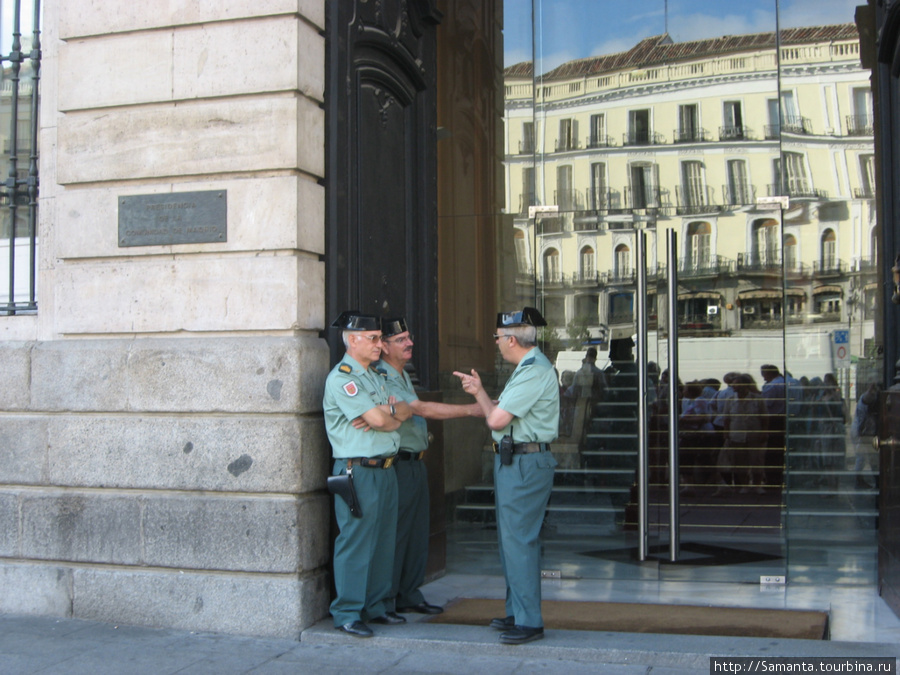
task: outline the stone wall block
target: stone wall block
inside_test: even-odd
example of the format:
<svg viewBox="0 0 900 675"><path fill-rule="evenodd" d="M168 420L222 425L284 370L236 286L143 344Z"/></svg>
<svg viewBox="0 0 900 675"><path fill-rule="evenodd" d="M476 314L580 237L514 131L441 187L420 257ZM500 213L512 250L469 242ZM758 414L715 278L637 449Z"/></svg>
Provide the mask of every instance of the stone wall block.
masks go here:
<svg viewBox="0 0 900 675"><path fill-rule="evenodd" d="M17 492L0 492L0 557L13 558L18 557L19 523L19 514L18 501L19 497Z"/></svg>
<svg viewBox="0 0 900 675"><path fill-rule="evenodd" d="M198 569L283 573L297 572L299 559L298 506L296 498L270 496L266 498L208 497L194 495L189 497L175 496L154 497L146 500L143 530L145 546L145 563L152 566Z"/></svg>
<svg viewBox="0 0 900 675"><path fill-rule="evenodd" d="M0 561L0 614L70 617L72 604L72 570L56 566L12 563Z"/></svg>
<svg viewBox="0 0 900 675"><path fill-rule="evenodd" d="M207 252L212 249L221 253L301 250L316 254L324 254L324 187L304 176L271 176L228 180L215 180L156 185L81 188L66 190L56 198L60 215L53 221L60 234L55 250L55 257L69 262L81 258L120 258L125 255L132 259L148 256ZM116 237L109 235L118 231L118 197L139 194L162 194L211 190L225 190L227 198L227 241L222 243L184 244L120 248Z"/></svg>
<svg viewBox="0 0 900 675"><path fill-rule="evenodd" d="M35 410L121 410L125 408L127 399L126 348L132 341L48 341L37 344L32 350L31 389L31 408Z"/></svg>
<svg viewBox="0 0 900 675"><path fill-rule="evenodd" d="M30 416L0 415L0 449L2 449L2 461L0 461L0 484L43 484L48 470L49 431L50 419L42 416L34 417Z"/></svg>
<svg viewBox="0 0 900 675"><path fill-rule="evenodd" d="M58 124L58 181L64 185L101 181L217 174L225 172L247 172L286 169L300 169L318 176L323 176L324 134L324 112L313 101L290 94L276 94L268 96L241 97L218 100L73 112L61 117ZM299 146L305 150L298 156ZM297 144L302 133L303 143ZM318 146L310 145L317 139Z"/></svg>
<svg viewBox="0 0 900 675"><path fill-rule="evenodd" d="M30 401L31 370L31 353L34 343L17 341L1 341L0 346L0 370L3 374L3 386L0 386L0 410L6 411L27 409ZM15 322L15 317L4 317L5 322L11 318Z"/></svg>
<svg viewBox="0 0 900 675"><path fill-rule="evenodd" d="M103 494L66 492L49 494L21 494L21 558L116 564L137 564L141 562L141 539L140 532L141 510L139 501L133 497Z"/></svg>
<svg viewBox="0 0 900 675"><path fill-rule="evenodd" d="M173 629L298 639L300 631L313 623L315 616L327 610L326 577L322 575L300 578L295 575L270 576L218 574L214 575L183 572L77 569L73 571L74 583L73 617L81 619L149 626L166 626Z"/></svg>
<svg viewBox="0 0 900 675"><path fill-rule="evenodd" d="M301 452L301 437L306 444L302 429L309 425L294 416L212 416L190 417L148 416L66 416L54 416L49 423L50 444L48 481L53 485L77 487L102 487L115 488L294 493L300 491L301 479L309 481L300 471L309 461ZM3 421L0 417L0 441L3 437ZM307 449L311 457L317 454L314 449ZM0 466L0 483L5 473Z"/></svg>
<svg viewBox="0 0 900 675"><path fill-rule="evenodd" d="M305 337L298 340L300 347L300 373L299 412L318 412L322 410L322 398L324 390L324 384L329 371L329 351L327 343L323 340L317 338Z"/></svg>
<svg viewBox="0 0 900 675"><path fill-rule="evenodd" d="M59 49L59 110L63 111L171 100L173 88L173 36L171 31L103 37L62 43ZM90 87L77 85L89 81ZM141 86L134 86L139 81Z"/></svg>
<svg viewBox="0 0 900 675"><path fill-rule="evenodd" d="M145 411L209 412L305 412L301 393L311 375L307 373L309 361L313 361L322 348L316 338L218 338L213 339L163 340L135 340L128 363L131 378L128 398L133 409Z"/></svg>
<svg viewBox="0 0 900 675"><path fill-rule="evenodd" d="M302 499L298 503L299 537L299 571L310 571L323 567L328 563L331 553L331 542L329 534L329 530L331 515L331 496L326 494L320 494Z"/></svg>
<svg viewBox="0 0 900 675"><path fill-rule="evenodd" d="M304 493L326 489L326 479L331 473L332 461L331 452L325 429L323 420L321 416L306 417L299 420L300 451L301 464L299 492Z"/></svg>
<svg viewBox="0 0 900 675"><path fill-rule="evenodd" d="M218 0L214 2L199 2L195 0L166 0L156 7L159 11L149 11L146 5L139 3L123 3L119 0L94 0L84 3L60 2L60 36L63 40L79 37L213 22L230 21L283 14L300 13L320 27L324 27L324 0Z"/></svg>
<svg viewBox="0 0 900 675"><path fill-rule="evenodd" d="M110 262L70 265L58 271L54 299L57 331L64 334L152 333L181 331L202 332L206 331L279 330L316 328L323 320L313 310L324 313L324 273L316 273L325 265L314 258L300 264L294 256L257 255L188 258L175 261L157 258L128 262ZM298 268L309 270L307 279L298 280Z"/></svg>
<svg viewBox="0 0 900 675"><path fill-rule="evenodd" d="M251 21L204 24L176 30L174 34L174 99L209 98L263 92L299 90L298 40L322 41L308 25L301 23L296 15L283 16ZM324 77L324 61L318 64L320 83Z"/></svg>

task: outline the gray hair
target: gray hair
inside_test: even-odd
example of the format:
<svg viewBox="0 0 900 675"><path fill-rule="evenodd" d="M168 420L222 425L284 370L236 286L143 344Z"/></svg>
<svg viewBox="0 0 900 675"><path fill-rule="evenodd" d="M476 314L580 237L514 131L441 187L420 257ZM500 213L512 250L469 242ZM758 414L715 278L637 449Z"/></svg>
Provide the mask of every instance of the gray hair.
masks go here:
<svg viewBox="0 0 900 675"><path fill-rule="evenodd" d="M534 347L536 344L536 336L537 330L535 326L527 325L522 325L518 326L514 326L504 327L507 335L514 336L522 347Z"/></svg>
<svg viewBox="0 0 900 675"><path fill-rule="evenodd" d="M345 347L345 349L349 349L349 336L353 331L344 330L341 334L342 340Z"/></svg>

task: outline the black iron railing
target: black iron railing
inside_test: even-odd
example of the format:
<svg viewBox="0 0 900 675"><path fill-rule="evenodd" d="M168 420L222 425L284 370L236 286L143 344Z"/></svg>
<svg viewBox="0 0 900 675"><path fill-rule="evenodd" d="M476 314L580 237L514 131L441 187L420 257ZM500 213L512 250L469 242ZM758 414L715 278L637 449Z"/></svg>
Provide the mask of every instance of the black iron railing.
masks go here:
<svg viewBox="0 0 900 675"><path fill-rule="evenodd" d="M0 248L5 244L8 248L8 284L6 288L0 287L0 314L10 315L36 311L36 263L38 188L38 127L39 81L41 57L40 36L40 0L34 0L30 52L23 51L21 27L21 7L19 2L14 3L12 21L12 42L10 54L0 56L5 82L0 96L10 112L10 119L8 143L3 149L7 159L6 177L0 183ZM17 273L17 266L27 265L28 275ZM19 165L27 162L27 169Z"/></svg>

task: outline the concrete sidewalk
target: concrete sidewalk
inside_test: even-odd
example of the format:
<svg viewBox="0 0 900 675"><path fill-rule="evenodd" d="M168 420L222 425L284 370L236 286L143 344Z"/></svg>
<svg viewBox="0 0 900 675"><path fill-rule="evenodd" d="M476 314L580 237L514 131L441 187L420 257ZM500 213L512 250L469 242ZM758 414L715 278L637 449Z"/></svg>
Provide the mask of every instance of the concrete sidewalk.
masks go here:
<svg viewBox="0 0 900 675"><path fill-rule="evenodd" d="M376 638L360 639L337 632L328 619L303 632L300 641L253 638L114 625L82 620L0 615L0 672L4 675L48 674L85 675L226 675L242 673L414 673L559 673L570 675L601 672L616 675L683 675L709 672L709 656L777 656L900 657L900 645L868 643L582 632L578 631L548 631L546 639L520 646L500 645L497 632L487 627L441 625L415 621L399 626L376 626Z"/></svg>

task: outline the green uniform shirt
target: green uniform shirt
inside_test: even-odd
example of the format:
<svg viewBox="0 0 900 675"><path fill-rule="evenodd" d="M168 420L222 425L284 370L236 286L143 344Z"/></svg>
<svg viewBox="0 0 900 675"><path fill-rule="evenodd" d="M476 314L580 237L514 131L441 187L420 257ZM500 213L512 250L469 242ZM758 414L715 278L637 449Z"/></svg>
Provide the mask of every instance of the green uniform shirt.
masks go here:
<svg viewBox="0 0 900 675"><path fill-rule="evenodd" d="M428 445L428 433L426 420L418 415L413 415L402 423L399 429L400 435L400 448L414 453L427 449ZM393 395L397 399L408 403L418 400L416 393L407 373L403 371L399 372L389 364L380 360L375 366L376 370L382 373L386 379L389 395Z"/></svg>
<svg viewBox="0 0 900 675"><path fill-rule="evenodd" d="M512 435L514 443L535 442L552 442L557 438L559 423L559 387L552 364L536 346L526 354L518 364L500 396L498 407L514 415L515 419L506 427L491 432L493 439L498 442L506 435Z"/></svg>
<svg viewBox="0 0 900 675"><path fill-rule="evenodd" d="M385 378L371 368L365 369L353 358L345 354L342 360L329 374L326 380L323 405L326 430L336 459L363 457L383 457L395 455L399 445L400 435L397 431L385 432L372 429L367 431L354 428L350 422L377 405L389 403Z"/></svg>

